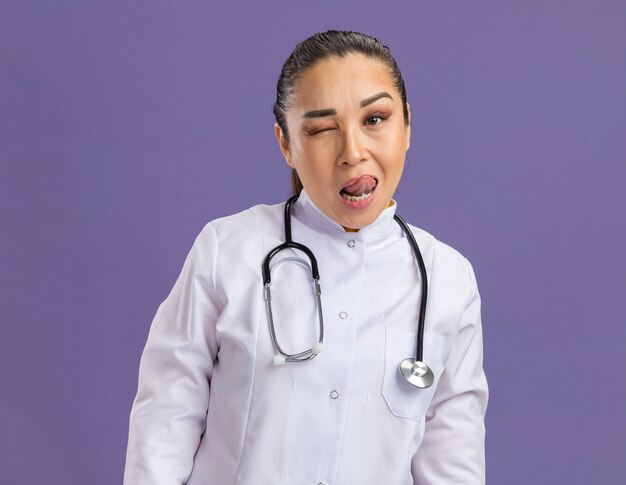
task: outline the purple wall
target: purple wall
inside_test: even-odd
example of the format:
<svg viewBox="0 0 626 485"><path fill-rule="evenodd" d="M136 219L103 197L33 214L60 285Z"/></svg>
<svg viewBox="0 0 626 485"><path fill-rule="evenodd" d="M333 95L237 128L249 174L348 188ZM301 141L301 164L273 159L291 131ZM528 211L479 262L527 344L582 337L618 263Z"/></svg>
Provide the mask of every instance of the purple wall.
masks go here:
<svg viewBox="0 0 626 485"><path fill-rule="evenodd" d="M413 116L413 141L398 198L400 214L463 252L474 264L483 298L485 366L492 392L487 420L488 475L490 484L626 484L626 356L625 288L626 249L626 3L619 1L396 1L384 5L377 1L264 2L74 1L17 1L0 5L0 483L109 485L122 482L128 418L135 391L139 359L154 312L172 287L195 236L206 222L259 202L276 203L288 197L288 174L273 135L271 108L279 68L295 43L316 31L339 27L372 33L392 48L405 75Z"/></svg>

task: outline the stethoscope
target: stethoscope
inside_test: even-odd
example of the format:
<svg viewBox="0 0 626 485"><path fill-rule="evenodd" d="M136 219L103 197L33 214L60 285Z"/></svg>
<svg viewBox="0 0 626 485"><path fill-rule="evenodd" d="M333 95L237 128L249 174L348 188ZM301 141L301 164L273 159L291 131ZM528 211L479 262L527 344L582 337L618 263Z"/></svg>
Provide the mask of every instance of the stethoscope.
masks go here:
<svg viewBox="0 0 626 485"><path fill-rule="evenodd" d="M303 244L293 241L291 230L291 206L299 198L297 194L286 201L284 216L285 242L271 250L267 255L263 263L262 270L264 285L264 296L272 341L277 353L274 358L274 365L282 365L286 362L303 362L311 359L323 351L324 327L321 300L320 278L317 261L311 250ZM272 314L271 299L271 279L270 262L273 257L281 251L289 248L299 250L306 254L310 263L319 323L319 339L310 349L294 354L288 354L281 347L277 338ZM413 234L404 220L396 213L393 217L400 226L410 243L418 264L422 286L418 320L417 343L416 357L403 359L399 366L399 370L403 377L412 385L419 388L427 388L432 385L434 378L432 370L422 361L423 355L423 338L428 286L425 265L420 251ZM282 261L294 261L309 267L298 258L286 258Z"/></svg>

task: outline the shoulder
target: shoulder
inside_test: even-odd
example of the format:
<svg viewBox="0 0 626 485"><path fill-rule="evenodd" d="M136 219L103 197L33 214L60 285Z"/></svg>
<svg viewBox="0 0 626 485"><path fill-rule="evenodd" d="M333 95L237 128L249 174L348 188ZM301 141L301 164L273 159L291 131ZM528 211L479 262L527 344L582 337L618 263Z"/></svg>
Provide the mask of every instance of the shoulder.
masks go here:
<svg viewBox="0 0 626 485"><path fill-rule="evenodd" d="M214 219L206 223L197 238L198 242L213 240L219 244L230 244L238 240L252 239L256 235L262 232L273 232L273 228L277 228L279 221L282 225L282 213L284 209L284 203L277 204L259 204L236 213Z"/></svg>
<svg viewBox="0 0 626 485"><path fill-rule="evenodd" d="M461 252L444 242L438 239L430 233L416 226L409 224L409 226L414 235L423 254L426 266L430 269L431 277L434 283L440 282L457 287L464 294L470 296L477 291L476 281L474 271L471 263Z"/></svg>
<svg viewBox="0 0 626 485"><path fill-rule="evenodd" d="M458 250L438 239L431 233L419 227L409 224L409 226L417 241L432 251L433 257L437 257L439 261L449 264L460 264L464 266L469 264L468 259Z"/></svg>
<svg viewBox="0 0 626 485"><path fill-rule="evenodd" d="M264 204L259 204L239 212L212 220L206 223L196 237L189 253L185 264L189 268L190 274L205 279L208 286L214 290L225 301L225 292L223 286L223 280L228 274L248 268L257 269L258 258L269 232L282 232L282 212L285 204L268 205Z"/></svg>

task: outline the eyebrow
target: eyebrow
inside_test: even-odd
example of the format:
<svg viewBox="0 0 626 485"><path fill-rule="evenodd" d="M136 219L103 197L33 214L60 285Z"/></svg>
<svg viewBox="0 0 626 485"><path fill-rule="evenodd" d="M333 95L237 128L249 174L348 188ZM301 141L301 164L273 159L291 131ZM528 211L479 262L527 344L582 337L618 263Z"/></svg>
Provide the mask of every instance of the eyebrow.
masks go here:
<svg viewBox="0 0 626 485"><path fill-rule="evenodd" d="M337 111L331 108L326 109L316 110L306 112L302 117L308 119L311 118L315 118L336 115ZM380 92L370 97L365 99L360 102L360 107L362 108L367 106L382 98L388 98L393 100L392 96L386 92Z"/></svg>

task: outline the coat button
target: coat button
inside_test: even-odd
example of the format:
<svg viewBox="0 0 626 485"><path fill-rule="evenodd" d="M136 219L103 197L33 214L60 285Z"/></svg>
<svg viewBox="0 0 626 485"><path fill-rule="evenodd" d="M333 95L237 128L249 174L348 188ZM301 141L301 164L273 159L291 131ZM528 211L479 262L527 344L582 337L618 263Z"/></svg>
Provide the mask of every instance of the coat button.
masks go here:
<svg viewBox="0 0 626 485"><path fill-rule="evenodd" d="M351 248L352 248L356 245L356 241L354 240L350 240L347 242L347 246Z"/></svg>
<svg viewBox="0 0 626 485"><path fill-rule="evenodd" d="M331 399L336 400L339 396L339 395L338 391L334 390L333 389L330 393L330 395Z"/></svg>
<svg viewBox="0 0 626 485"><path fill-rule="evenodd" d="M348 318L348 314L344 311L342 311L339 313L339 317L344 320Z"/></svg>

